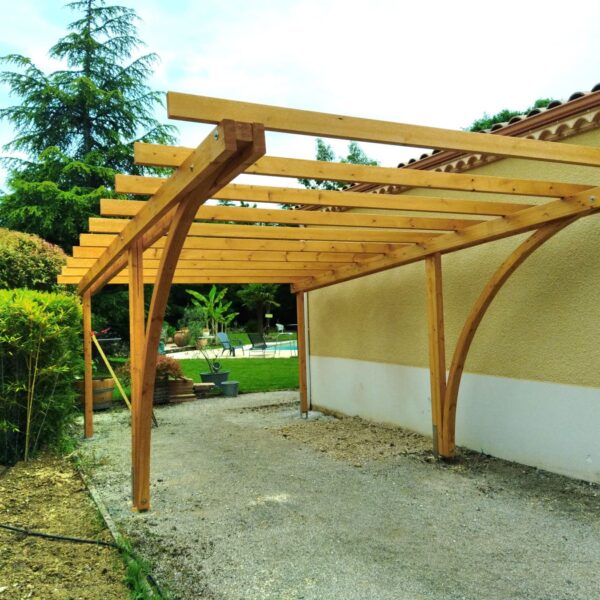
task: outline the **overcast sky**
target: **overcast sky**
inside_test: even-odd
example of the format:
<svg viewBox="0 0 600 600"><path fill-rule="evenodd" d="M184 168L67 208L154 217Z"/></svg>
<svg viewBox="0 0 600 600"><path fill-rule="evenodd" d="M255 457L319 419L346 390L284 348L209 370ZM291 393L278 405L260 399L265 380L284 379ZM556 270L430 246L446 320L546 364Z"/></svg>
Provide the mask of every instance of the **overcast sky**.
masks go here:
<svg viewBox="0 0 600 600"><path fill-rule="evenodd" d="M149 50L162 57L150 85L155 88L292 107L451 128L465 127L485 112L492 114L503 108L524 109L540 96L565 99L576 90L589 91L600 79L600 3L596 0L495 2L456 0L409 2L382 0L355 2L351 0L142 0L121 0L140 15L139 34ZM47 57L47 49L61 36L74 17L61 0L1 0L0 54L19 53L29 56L45 71L57 68ZM314 138L273 135L268 139L268 154L314 158ZM362 144L369 155L390 167L422 151ZM180 123L180 144L197 145L205 134L206 126ZM6 123L0 123L0 146L11 139L12 132ZM0 107L12 103L5 88L0 88ZM337 141L334 146L340 154L346 145ZM166 118L166 112L159 110L157 116Z"/></svg>

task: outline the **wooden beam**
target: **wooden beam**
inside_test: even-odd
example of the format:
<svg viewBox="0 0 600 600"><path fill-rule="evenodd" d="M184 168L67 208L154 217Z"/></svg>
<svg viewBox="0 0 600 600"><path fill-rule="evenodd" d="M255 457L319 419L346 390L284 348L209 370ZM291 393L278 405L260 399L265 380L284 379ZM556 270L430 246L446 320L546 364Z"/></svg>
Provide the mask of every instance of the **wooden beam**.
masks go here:
<svg viewBox="0 0 600 600"><path fill-rule="evenodd" d="M428 232L411 232L400 230L359 228L327 227L310 228L300 227L277 227L254 225L234 225L219 223L195 223L190 227L189 235L199 237L225 237L261 239L301 240L357 241L364 242L374 241L390 243L419 243L428 241L434 236L439 234ZM90 233L118 233L123 235L130 221L126 219L100 218L89 218L89 225Z"/></svg>
<svg viewBox="0 0 600 600"><path fill-rule="evenodd" d="M342 267L330 274L311 279L299 285L294 285L294 291L308 291L359 277L423 259L436 253L447 253L532 230L551 222L571 217L583 216L600 210L600 187L564 199L526 209L515 214L476 225L457 233L450 233L439 236L429 242L414 247L392 251L383 258L371 261L367 264Z"/></svg>
<svg viewBox="0 0 600 600"><path fill-rule="evenodd" d="M346 116L221 99L182 93L170 92L166 95L169 118L204 123L218 123L222 118L264 123L267 130L316 136L320 136L432 149L455 150L555 162L600 166L600 149L591 147L519 138L511 138L485 133L476 133Z"/></svg>
<svg viewBox="0 0 600 600"><path fill-rule="evenodd" d="M400 169L394 168L276 157L264 157L245 171L250 174L298 178L309 178L347 182L366 183L464 191L472 191L514 195L536 196L556 198L572 195L589 188L589 186L550 181L522 179L503 177L415 170L404 168ZM187 148L135 143L134 148L136 164L152 166L178 166L189 154L191 149Z"/></svg>
<svg viewBox="0 0 600 600"><path fill-rule="evenodd" d="M376 254L385 253L417 242L396 243L355 241L288 240L270 239L240 239L233 237L218 238L188 237L184 245L184 249L226 251L231 250L254 251L287 251L302 252L306 251L336 253L340 252L363 253L372 253ZM113 234L80 234L80 243L82 247L107 247L117 236ZM152 245L151 249L163 249L166 240L163 238L158 240ZM411 237L415 235L411 233Z"/></svg>
<svg viewBox="0 0 600 600"><path fill-rule="evenodd" d="M245 223L251 222L256 223L342 227L384 228L455 231L480 222L482 220L449 218L403 216L399 215L385 215L369 213L351 213L286 210L272 210L260 208L248 208L221 206L200 206L195 219L206 221L217 221ZM101 215L112 217L133 217L146 206L144 201L102 199L100 205Z"/></svg>
<svg viewBox="0 0 600 600"><path fill-rule="evenodd" d="M452 457L455 453L455 434L456 412L459 389L462 375L471 344L479 326L490 305L504 284L523 262L536 250L557 233L575 220L567 219L543 226L515 249L492 276L473 305L466 319L456 344L449 372L448 383L445 393L444 405L442 443L440 447L440 454L445 457Z"/></svg>
<svg viewBox="0 0 600 600"><path fill-rule="evenodd" d="M180 268L176 265L174 270L175 276L181 279L188 277L218 277L222 275L232 278L238 276L253 276L257 277L266 276L293 277L299 279L303 277L314 276L330 271L330 269L322 268L303 268L288 264L278 268L258 268L254 267L249 263L243 263L241 268L235 268L225 269L221 268L211 269L192 269ZM83 277L88 272L89 268L65 267L61 274L65 276L78 276ZM156 268L145 267L144 268L144 277L153 277L157 275L160 267ZM125 278L129 276L128 270L123 270L120 275Z"/></svg>
<svg viewBox="0 0 600 600"><path fill-rule="evenodd" d="M91 301L91 294L87 293L82 296L83 330L84 380L84 438L92 438L94 430L93 421L93 380L92 357L92 340L91 336L92 330Z"/></svg>
<svg viewBox="0 0 600 600"><path fill-rule="evenodd" d="M433 437L433 450L435 455L439 456L439 450L442 446L443 420L443 405L446 387L445 342L443 306L442 272L441 255L437 253L426 258L425 264L426 268L427 294L428 334L429 362Z"/></svg>
<svg viewBox="0 0 600 600"><path fill-rule="evenodd" d="M376 257L381 257L380 253L298 251L231 250L207 250L185 249L181 251L179 264L183 261L209 261L230 262L241 261L264 262L270 261L289 262L315 262L332 264L333 263L350 263ZM93 264L94 260L100 256L105 249L101 247L87 247L75 246L73 250L73 258L67 258L67 266L74 266L79 265L89 267ZM160 259L162 252L162 248L150 248L145 251L144 258L148 261L148 265L153 264L149 261Z"/></svg>
<svg viewBox="0 0 600 600"><path fill-rule="evenodd" d="M272 274L259 276L250 274L242 274L235 276L228 275L196 276L179 276L176 274L173 279L172 284L182 284L186 285L195 284L234 284L257 283L290 284L301 282L306 280L306 276L300 275L274 275ZM57 282L64 285L79 285L84 276L80 275L58 275ZM106 282L107 285L127 285L129 280L127 275L120 274ZM156 279L155 275L144 275L144 283L153 285Z"/></svg>
<svg viewBox="0 0 600 600"><path fill-rule="evenodd" d="M220 172L238 149L238 145L247 142L250 136L250 126L242 126L231 121L225 121L218 126L188 157L177 171L161 189L160 193L154 196L153 201L130 222L86 276L79 285L80 295L96 283L118 258L123 257L131 244L146 234L176 207L178 203L191 194L196 193L203 189L205 195L198 204L210 197Z"/></svg>
<svg viewBox="0 0 600 600"><path fill-rule="evenodd" d="M359 208L383 210L407 210L411 211L462 214L469 214L481 216L503 216L527 208L529 204L493 201L489 200L469 200L440 196L429 196L425 197L405 194L385 194L305 189L235 184L230 184L213 195L215 199L223 200L324 207ZM158 192L166 179L151 177L124 175L115 175L115 192L136 195L152 195Z"/></svg>
<svg viewBox="0 0 600 600"><path fill-rule="evenodd" d="M307 373L307 359L308 351L306 341L305 303L305 293L296 293L297 335L298 357L299 386L300 404L300 410L301 414L306 414L310 409L308 398Z"/></svg>
<svg viewBox="0 0 600 600"><path fill-rule="evenodd" d="M132 413L131 417L132 467L132 501L135 496L134 491L139 488L139 482L135 479L141 468L139 464L140 457L146 450L142 445L138 444L138 439L145 440L144 435L139 439L138 432L144 428L148 418L146 411L150 410L150 420L152 415L152 405L146 407L142 401L142 385L143 365L142 360L145 343L145 317L144 306L143 261L143 250L139 240L128 249L128 274L130 345L131 395Z"/></svg>
<svg viewBox="0 0 600 600"><path fill-rule="evenodd" d="M273 261L247 260L187 260L180 258L177 263L176 272L182 273L193 270L197 273L212 271L222 272L232 270L240 271L247 270L294 270L303 271L307 270L316 271L333 269L346 264L351 264L352 261L339 262L305 261L291 261L287 260ZM87 259L67 258L66 268L80 270L84 272L94 264L95 259L91 258ZM152 271L157 269L159 265L159 259L146 259L144 263L145 270Z"/></svg>

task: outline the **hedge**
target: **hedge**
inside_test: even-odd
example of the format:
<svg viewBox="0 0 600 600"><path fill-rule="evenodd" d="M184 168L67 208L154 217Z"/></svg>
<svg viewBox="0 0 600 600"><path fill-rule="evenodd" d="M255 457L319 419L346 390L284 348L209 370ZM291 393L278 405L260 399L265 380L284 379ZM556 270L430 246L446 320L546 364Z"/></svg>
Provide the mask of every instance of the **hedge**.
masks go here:
<svg viewBox="0 0 600 600"><path fill-rule="evenodd" d="M12 289L17 288L27 288L42 291L56 291L60 289L57 283L57 277L66 261L66 256L62 249L50 243L35 235L0 228L0 288Z"/></svg>
<svg viewBox="0 0 600 600"><path fill-rule="evenodd" d="M0 290L0 464L12 464L18 460L28 458L31 453L44 446L56 444L64 437L66 427L76 413L75 401L74 378L81 368L81 308L78 298L69 294L42 292L20 289L10 290Z"/></svg>

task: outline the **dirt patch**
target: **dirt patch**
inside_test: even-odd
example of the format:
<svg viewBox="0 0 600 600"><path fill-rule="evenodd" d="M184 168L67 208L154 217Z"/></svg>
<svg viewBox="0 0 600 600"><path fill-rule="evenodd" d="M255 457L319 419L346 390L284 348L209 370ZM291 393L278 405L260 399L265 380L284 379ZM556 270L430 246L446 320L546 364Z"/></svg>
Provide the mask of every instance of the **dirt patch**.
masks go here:
<svg viewBox="0 0 600 600"><path fill-rule="evenodd" d="M299 441L335 458L348 461L358 466L367 461L378 460L398 456L417 455L433 459L431 451L431 440L419 434L397 427L371 423L358 417L329 418L313 420L301 420L279 429L283 437Z"/></svg>
<svg viewBox="0 0 600 600"><path fill-rule="evenodd" d="M111 548L54 541L16 534L0 528L0 597L12 600L31 599L90 599L119 600L129 598L129 591L123 582L124 572L123 565L117 551ZM82 481L70 463L64 459L47 456L25 463L20 463L5 472L0 481L0 523L40 532L105 541L112 541L87 493Z"/></svg>

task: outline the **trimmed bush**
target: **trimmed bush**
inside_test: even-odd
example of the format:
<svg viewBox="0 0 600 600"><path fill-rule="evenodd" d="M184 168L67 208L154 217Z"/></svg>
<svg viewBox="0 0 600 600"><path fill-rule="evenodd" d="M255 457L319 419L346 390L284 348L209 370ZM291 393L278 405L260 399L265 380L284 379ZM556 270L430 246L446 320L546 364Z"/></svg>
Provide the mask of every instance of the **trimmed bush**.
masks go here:
<svg viewBox="0 0 600 600"><path fill-rule="evenodd" d="M27 288L42 291L54 291L58 289L57 277L66 261L66 256L62 249L50 243L35 235L0 228L0 288Z"/></svg>
<svg viewBox="0 0 600 600"><path fill-rule="evenodd" d="M75 402L74 378L81 369L81 310L78 298L72 295L17 289L13 290L0 290L0 464L11 464L21 459L27 459L31 453L43 446L56 444L64 437L66 427L76 413Z"/></svg>

